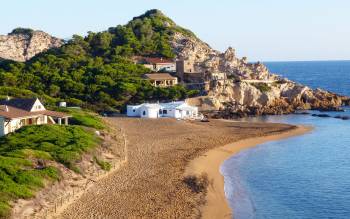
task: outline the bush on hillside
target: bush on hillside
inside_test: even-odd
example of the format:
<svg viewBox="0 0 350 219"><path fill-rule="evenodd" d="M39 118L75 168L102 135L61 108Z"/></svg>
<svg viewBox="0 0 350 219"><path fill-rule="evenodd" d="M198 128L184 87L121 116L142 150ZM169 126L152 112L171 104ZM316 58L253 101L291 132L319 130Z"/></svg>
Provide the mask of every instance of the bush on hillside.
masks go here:
<svg viewBox="0 0 350 219"><path fill-rule="evenodd" d="M9 202L15 199L22 198L28 198L32 197L38 189L44 186L44 181L51 181L58 180L60 176L59 172L55 167L45 166L46 160L53 160L62 164L76 171L79 171L75 165L80 160L83 153L92 149L99 143L99 139L95 136L93 132L79 126L68 126L46 125L44 126L28 126L22 128L16 132L0 138L0 217L5 217L9 216L10 208Z"/></svg>

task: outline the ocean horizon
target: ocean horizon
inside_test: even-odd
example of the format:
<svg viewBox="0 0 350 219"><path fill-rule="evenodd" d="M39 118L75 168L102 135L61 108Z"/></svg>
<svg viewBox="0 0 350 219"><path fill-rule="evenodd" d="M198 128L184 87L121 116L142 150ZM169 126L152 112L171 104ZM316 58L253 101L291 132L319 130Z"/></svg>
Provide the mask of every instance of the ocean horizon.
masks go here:
<svg viewBox="0 0 350 219"><path fill-rule="evenodd" d="M230 205L233 210L235 219L261 219L265 218L272 219L289 219L330 218L343 219L350 217L350 159L348 159L350 155L350 120L331 118L337 116L350 116L350 109L346 108L344 112L321 112L328 114L330 118L321 118L312 116L312 114L322 114L317 111L310 111L308 115L267 116L243 119L246 121L260 121L313 126L315 130L304 135L287 139L265 143L254 148L245 150L225 161L221 167L221 171L225 178L225 192ZM350 61L307 61L293 62L265 62L270 71L313 88L320 88L344 95L350 96Z"/></svg>

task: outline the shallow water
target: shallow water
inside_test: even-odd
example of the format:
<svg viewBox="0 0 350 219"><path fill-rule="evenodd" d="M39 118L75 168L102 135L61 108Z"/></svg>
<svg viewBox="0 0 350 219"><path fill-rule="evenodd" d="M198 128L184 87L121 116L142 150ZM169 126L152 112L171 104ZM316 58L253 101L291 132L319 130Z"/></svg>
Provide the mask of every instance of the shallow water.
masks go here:
<svg viewBox="0 0 350 219"><path fill-rule="evenodd" d="M315 128L311 133L283 140L263 144L251 149L246 150L225 161L220 169L225 178L225 193L234 212L235 219L258 218L276 219L315 218L319 219L328 218L350 218L350 120L344 120L332 118L321 118L308 115L290 115L286 116L271 116L245 119L251 121L258 121L277 122L295 124L311 125ZM350 94L350 89L340 86L333 85L333 91L341 90L343 94ZM343 115L350 115L350 108L345 112L327 112L330 116ZM294 75L300 82L305 83L299 75ZM311 112L319 114L321 112Z"/></svg>

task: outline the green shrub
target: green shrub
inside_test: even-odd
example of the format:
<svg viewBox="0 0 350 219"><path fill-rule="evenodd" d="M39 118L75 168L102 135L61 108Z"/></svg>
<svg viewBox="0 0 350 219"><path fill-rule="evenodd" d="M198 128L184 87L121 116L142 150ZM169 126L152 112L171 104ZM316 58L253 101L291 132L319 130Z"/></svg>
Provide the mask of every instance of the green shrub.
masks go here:
<svg viewBox="0 0 350 219"><path fill-rule="evenodd" d="M101 169L108 171L111 169L111 164L109 162L98 159L95 155L94 157L94 161L101 167Z"/></svg>
<svg viewBox="0 0 350 219"><path fill-rule="evenodd" d="M16 132L0 138L0 218L9 216L10 208L9 201L20 198L28 198L33 197L36 191L45 185L44 180L52 181L59 180L60 176L59 170L54 167L44 165L47 160L54 160L77 172L81 171L76 166L77 161L81 160L81 155L85 152L90 150L96 146L100 140L94 133L81 126L69 126L47 125L43 126L27 126L22 128ZM109 165L102 161L98 164L107 169ZM38 167L39 160L43 165Z"/></svg>
<svg viewBox="0 0 350 219"><path fill-rule="evenodd" d="M8 202L4 201L0 201L0 218L6 218L10 216L10 204L9 206ZM0 194L1 197L3 195L1 194Z"/></svg>
<svg viewBox="0 0 350 219"><path fill-rule="evenodd" d="M271 91L271 87L266 83L253 83L251 84L263 93Z"/></svg>
<svg viewBox="0 0 350 219"><path fill-rule="evenodd" d="M70 118L70 124L84 126L101 130L105 128L105 125L100 117L95 113L84 110L79 109L67 108L57 108L56 110L64 112L69 114L73 116L74 117Z"/></svg>

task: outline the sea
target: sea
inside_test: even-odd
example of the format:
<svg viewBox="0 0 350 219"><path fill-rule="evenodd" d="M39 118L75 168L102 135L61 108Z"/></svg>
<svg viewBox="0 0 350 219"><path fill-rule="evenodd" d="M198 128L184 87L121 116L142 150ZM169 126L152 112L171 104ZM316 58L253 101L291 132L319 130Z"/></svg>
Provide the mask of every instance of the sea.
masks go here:
<svg viewBox="0 0 350 219"><path fill-rule="evenodd" d="M220 170L225 180L225 194L234 213L233 218L238 219L350 219L350 120L344 120L333 118L335 116L350 116L350 108L345 108L345 112L321 112L332 116L327 118L315 117L311 114L322 114L317 111L311 111L309 115L268 116L243 119L247 121L260 121L306 125L315 127L313 131L304 135L266 143L253 148L245 150L225 161ZM312 61L308 62L265 62L270 71L314 88L319 87L340 94L350 96L350 61Z"/></svg>

